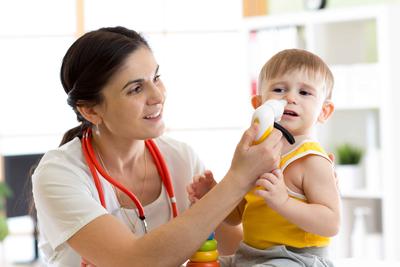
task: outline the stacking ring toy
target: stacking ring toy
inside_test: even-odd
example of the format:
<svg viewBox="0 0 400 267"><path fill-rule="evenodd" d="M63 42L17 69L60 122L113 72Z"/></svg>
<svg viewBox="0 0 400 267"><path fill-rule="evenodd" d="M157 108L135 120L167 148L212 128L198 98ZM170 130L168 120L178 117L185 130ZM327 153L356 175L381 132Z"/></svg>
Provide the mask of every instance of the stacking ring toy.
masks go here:
<svg viewBox="0 0 400 267"><path fill-rule="evenodd" d="M220 267L220 265L218 261L213 261L211 262L188 262L186 265L186 267Z"/></svg>
<svg viewBox="0 0 400 267"><path fill-rule="evenodd" d="M190 261L195 262L205 262L216 261L218 258L219 254L217 250L212 250L214 251L199 251L194 254L190 259Z"/></svg>

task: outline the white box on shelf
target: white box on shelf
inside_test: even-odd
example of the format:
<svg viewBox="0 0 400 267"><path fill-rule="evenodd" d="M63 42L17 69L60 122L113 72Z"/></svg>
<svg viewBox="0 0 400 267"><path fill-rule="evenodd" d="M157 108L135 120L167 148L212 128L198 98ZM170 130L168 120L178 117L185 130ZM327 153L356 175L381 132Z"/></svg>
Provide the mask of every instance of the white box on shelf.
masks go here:
<svg viewBox="0 0 400 267"><path fill-rule="evenodd" d="M339 184L339 187L341 191L346 192L352 191L357 189L361 189L365 188L365 183L361 165L336 165L335 168Z"/></svg>

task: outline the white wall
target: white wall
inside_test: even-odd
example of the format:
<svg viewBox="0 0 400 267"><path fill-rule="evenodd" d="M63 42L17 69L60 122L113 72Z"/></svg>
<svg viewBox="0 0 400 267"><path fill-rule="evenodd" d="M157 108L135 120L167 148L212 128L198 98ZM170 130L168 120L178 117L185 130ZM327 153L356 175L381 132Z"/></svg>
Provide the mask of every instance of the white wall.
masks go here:
<svg viewBox="0 0 400 267"><path fill-rule="evenodd" d="M197 150L208 167L214 170L218 178L222 177L229 165L233 150L240 137L243 128L247 127L251 112L249 87L247 82L246 49L243 34L240 30L241 16L241 0L202 1L194 0L182 1L170 0L129 1L84 0L84 29L88 31L107 26L121 25L142 32L148 40L160 64L161 75L167 87L168 95L165 111L168 134L187 142ZM63 55L75 39L76 27L76 1L64 0L55 2L50 0L31 1L27 0L2 0L0 4L0 119L0 154L19 154L44 152L58 145L63 132L76 125L74 113L66 103L66 97L59 80L59 71Z"/></svg>
<svg viewBox="0 0 400 267"><path fill-rule="evenodd" d="M58 145L60 134L67 128L74 124L73 114L67 106L65 97L59 79L59 71L63 54L74 39L75 29L75 1L61 1L41 0L37 1L17 0L15 1L0 1L0 125L0 154L17 154L41 152Z"/></svg>

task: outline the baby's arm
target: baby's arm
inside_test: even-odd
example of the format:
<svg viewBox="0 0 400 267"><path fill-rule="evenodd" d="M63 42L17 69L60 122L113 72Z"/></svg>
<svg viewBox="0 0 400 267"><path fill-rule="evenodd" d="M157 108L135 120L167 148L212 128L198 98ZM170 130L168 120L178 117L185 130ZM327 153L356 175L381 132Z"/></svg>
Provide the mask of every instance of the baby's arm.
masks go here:
<svg viewBox="0 0 400 267"><path fill-rule="evenodd" d="M305 231L324 236L333 236L338 233L340 222L340 199L332 165L329 161L319 156L310 155L303 159L299 160L303 167L303 190L307 199L307 203L299 201L288 196L282 173L278 170L270 174L264 175L257 182L257 184L267 189L264 190L258 190L257 194L263 197L271 208L275 210L291 222L297 225Z"/></svg>
<svg viewBox="0 0 400 267"><path fill-rule="evenodd" d="M224 222L225 222L231 225L238 225L241 223L243 211L246 203L245 199L243 199L229 215L225 218Z"/></svg>

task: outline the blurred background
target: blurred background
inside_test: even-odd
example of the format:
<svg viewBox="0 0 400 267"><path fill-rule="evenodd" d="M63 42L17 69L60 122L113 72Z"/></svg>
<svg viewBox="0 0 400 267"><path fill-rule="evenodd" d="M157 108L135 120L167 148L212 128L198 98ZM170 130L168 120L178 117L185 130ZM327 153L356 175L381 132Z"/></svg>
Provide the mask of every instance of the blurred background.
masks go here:
<svg viewBox="0 0 400 267"><path fill-rule="evenodd" d="M28 200L26 182L30 179L29 170L47 150L57 147L64 132L77 125L74 113L68 105L59 78L62 57L76 38L88 31L104 27L121 25L139 31L147 38L160 65L160 73L168 91L165 118L168 129L166 134L190 144L219 181L228 168L236 145L244 129L249 126L252 110L250 99L257 85L257 75L263 64L276 52L286 48L303 48L318 54L330 65L335 77L333 97L336 108L333 118L316 132L327 151L334 153L343 202L343 222L341 232L333 241L330 254L339 266L395 266L399 257L400 196L399 143L396 138L400 133L397 104L400 94L397 81L400 76L400 38L398 30L400 23L400 0L331 0L323 1L309 0L108 0L0 0L0 156L0 266L27 265L42 266L36 245L35 223L28 214Z"/></svg>

